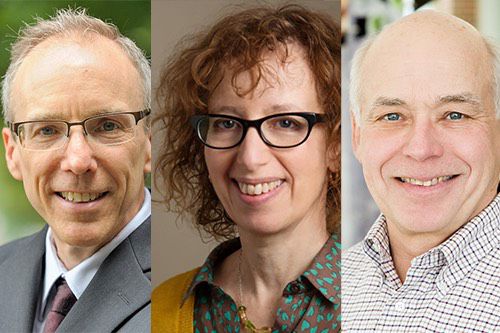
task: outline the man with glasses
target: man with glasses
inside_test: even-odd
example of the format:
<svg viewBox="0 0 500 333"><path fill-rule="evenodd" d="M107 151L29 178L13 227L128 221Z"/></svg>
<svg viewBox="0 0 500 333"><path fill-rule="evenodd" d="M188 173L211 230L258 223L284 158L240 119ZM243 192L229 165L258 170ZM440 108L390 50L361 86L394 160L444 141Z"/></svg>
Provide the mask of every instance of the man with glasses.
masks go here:
<svg viewBox="0 0 500 333"><path fill-rule="evenodd" d="M484 39L471 25L453 16L433 11L420 11L395 22L374 39L367 42L356 52L351 73L351 97L354 151L362 165L367 186L382 213L363 241L344 252L342 259L342 327L345 332L500 332L500 258L499 245L500 197L499 192L500 156L500 105L499 101L500 55L493 44Z"/></svg>
<svg viewBox="0 0 500 333"><path fill-rule="evenodd" d="M112 25L87 15L84 10L61 10L50 20L39 20L34 26L26 26L12 47L10 65L3 81L2 92L3 111L7 126L2 130L8 168L13 177L22 181L29 201L48 224L40 233L0 247L0 332L57 332L111 331L144 332L150 330L150 193L144 186L144 174L151 172L151 141L149 125L150 103L150 64L139 48Z"/></svg>

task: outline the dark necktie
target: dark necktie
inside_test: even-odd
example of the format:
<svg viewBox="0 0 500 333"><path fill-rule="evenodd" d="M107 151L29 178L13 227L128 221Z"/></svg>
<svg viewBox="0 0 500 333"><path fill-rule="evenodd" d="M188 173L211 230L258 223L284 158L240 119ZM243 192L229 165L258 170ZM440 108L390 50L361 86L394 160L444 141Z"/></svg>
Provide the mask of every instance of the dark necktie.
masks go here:
<svg viewBox="0 0 500 333"><path fill-rule="evenodd" d="M57 290L51 309L47 316L43 333L51 333L55 332L71 308L77 300L64 279L61 276L55 283Z"/></svg>

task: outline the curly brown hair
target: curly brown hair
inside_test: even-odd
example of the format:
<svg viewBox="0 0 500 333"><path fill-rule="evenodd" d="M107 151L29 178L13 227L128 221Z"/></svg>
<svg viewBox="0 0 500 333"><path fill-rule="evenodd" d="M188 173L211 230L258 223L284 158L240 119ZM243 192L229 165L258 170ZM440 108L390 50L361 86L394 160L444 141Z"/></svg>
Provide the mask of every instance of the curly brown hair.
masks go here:
<svg viewBox="0 0 500 333"><path fill-rule="evenodd" d="M232 83L236 93L241 94L236 87L236 78L240 73L249 71L253 74L253 87L242 95L249 94L268 73L263 65L263 55L283 49L285 63L290 43L298 43L303 49L303 53L314 77L318 96L327 118L328 147L330 156L336 161L337 165L334 171L329 171L326 205L328 232L337 232L340 225L340 96L341 92L340 77L340 30L338 24L327 14L314 12L298 5L287 5L277 8L261 7L244 10L223 18L210 28L183 41L176 54L169 58L163 70L157 96L161 111L156 118L165 134L156 165L156 186L160 182L166 184L162 191L167 208L182 215L193 214L197 227L217 239L234 238L236 231L235 225L222 206L210 181L204 159L203 146L190 126L190 116L207 112L208 99L220 81L224 67L230 66L233 70Z"/></svg>

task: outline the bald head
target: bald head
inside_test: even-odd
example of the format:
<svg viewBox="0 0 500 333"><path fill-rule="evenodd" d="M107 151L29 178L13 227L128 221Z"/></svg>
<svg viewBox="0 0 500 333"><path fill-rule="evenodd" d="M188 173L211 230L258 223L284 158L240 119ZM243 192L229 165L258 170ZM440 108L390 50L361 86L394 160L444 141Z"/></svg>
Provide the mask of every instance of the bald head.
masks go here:
<svg viewBox="0 0 500 333"><path fill-rule="evenodd" d="M368 103L375 101L367 101L366 92L374 90L381 86L391 85L390 75L407 78L415 88L424 88L432 81L440 80L439 74L446 74L468 80L477 80L488 92L480 91L490 97L484 104L492 104L490 108L499 115L500 111L496 105L498 99L497 84L498 75L494 73L500 69L494 63L499 60L494 56L494 47L488 43L484 39L474 27L459 18L439 12L426 10L414 13L399 20L389 26L375 38L366 42L357 52L353 61L353 67L351 73L351 104L355 118L360 121L360 115L374 106ZM423 93L415 90L414 94ZM439 91L429 92L427 93L440 93ZM435 87L434 88L445 89L445 87ZM451 82L442 82L447 85Z"/></svg>

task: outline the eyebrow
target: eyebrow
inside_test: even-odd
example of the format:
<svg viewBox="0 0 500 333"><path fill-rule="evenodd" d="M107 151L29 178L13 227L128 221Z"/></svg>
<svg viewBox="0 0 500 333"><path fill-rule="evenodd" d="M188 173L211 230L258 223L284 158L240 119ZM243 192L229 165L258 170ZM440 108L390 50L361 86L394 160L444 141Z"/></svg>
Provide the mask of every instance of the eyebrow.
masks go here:
<svg viewBox="0 0 500 333"><path fill-rule="evenodd" d="M382 96L377 98L373 104L372 110L373 109L378 107L389 106L407 106L406 102L398 98L393 98Z"/></svg>
<svg viewBox="0 0 500 333"><path fill-rule="evenodd" d="M82 119L86 119L91 117L114 113L125 112L124 110L120 109L96 109L98 110L94 110L83 112L82 117ZM34 116L32 120L64 120L66 115L60 112L49 112L51 113L46 113L34 114Z"/></svg>
<svg viewBox="0 0 500 333"><path fill-rule="evenodd" d="M367 114L369 118L373 116L376 109L380 107L390 107L399 106L406 107L408 106L406 102L401 99L397 98L393 98L384 96L377 97Z"/></svg>
<svg viewBox="0 0 500 333"><path fill-rule="evenodd" d="M445 95L439 96L436 99L436 105L442 105L450 103L463 103L468 104L475 107L479 107L481 105L480 98L476 95L468 92L464 92L462 93L449 95Z"/></svg>
<svg viewBox="0 0 500 333"><path fill-rule="evenodd" d="M269 115L276 113L281 113L296 110L302 111L304 109L292 104L275 104L270 107L264 110L264 114ZM209 113L216 114L224 114L228 113L234 115L243 116L246 111L242 108L230 106L221 106L217 107L208 110Z"/></svg>

